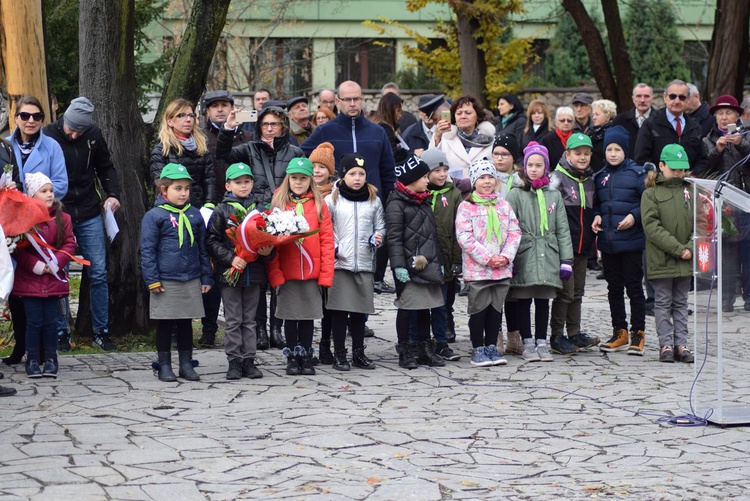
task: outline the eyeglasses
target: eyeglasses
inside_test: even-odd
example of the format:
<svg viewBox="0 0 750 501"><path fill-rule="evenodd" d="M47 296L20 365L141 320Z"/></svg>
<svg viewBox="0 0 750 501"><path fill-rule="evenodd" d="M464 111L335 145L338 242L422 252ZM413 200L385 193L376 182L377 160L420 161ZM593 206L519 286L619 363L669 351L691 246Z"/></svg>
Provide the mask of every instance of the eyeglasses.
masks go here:
<svg viewBox="0 0 750 501"><path fill-rule="evenodd" d="M573 119L570 119L564 118L562 119L558 119L559 122L564 123L573 123Z"/></svg>
<svg viewBox="0 0 750 501"><path fill-rule="evenodd" d="M357 103L361 101L363 97L360 96L356 97L351 97L343 98L339 97L338 99L343 102L349 104Z"/></svg>
<svg viewBox="0 0 750 501"><path fill-rule="evenodd" d="M28 121L31 118L38 122L43 120L45 115L41 112L32 113L24 112L20 112L15 115L19 117L24 121Z"/></svg>
<svg viewBox="0 0 750 501"><path fill-rule="evenodd" d="M174 116L179 119L183 119L187 117L192 119L196 119L197 115L194 113L179 113Z"/></svg>
<svg viewBox="0 0 750 501"><path fill-rule="evenodd" d="M260 124L261 127L276 128L282 125L281 124L280 122L265 122Z"/></svg>
<svg viewBox="0 0 750 501"><path fill-rule="evenodd" d="M686 100L688 96L680 94L670 94L667 96L670 100L674 100L679 98L680 101L684 101Z"/></svg>
<svg viewBox="0 0 750 501"><path fill-rule="evenodd" d="M512 156L510 153L494 152L493 151L492 156L495 158L506 159L511 157Z"/></svg>

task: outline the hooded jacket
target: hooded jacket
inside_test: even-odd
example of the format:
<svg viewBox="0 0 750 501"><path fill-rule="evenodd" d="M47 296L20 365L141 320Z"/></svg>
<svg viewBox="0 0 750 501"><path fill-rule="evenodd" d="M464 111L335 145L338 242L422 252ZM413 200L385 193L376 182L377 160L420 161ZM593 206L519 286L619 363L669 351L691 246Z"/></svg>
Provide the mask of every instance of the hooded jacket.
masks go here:
<svg viewBox="0 0 750 501"><path fill-rule="evenodd" d="M644 249L645 243L640 210L641 196L645 189L644 183L646 174L645 170L630 159L625 159L620 165L614 166L608 164L594 176L594 180L596 191L596 203L593 214L601 216L601 230L597 236L597 245L599 250L604 253L615 254L629 252L639 252ZM635 224L626 230L618 231L617 227L621 221L632 214L635 219Z"/></svg>
<svg viewBox="0 0 750 501"><path fill-rule="evenodd" d="M686 249L692 250L693 220L692 189L680 178L667 179L660 175L656 178L656 185L645 190L641 200L641 212L646 241L646 274L649 279L688 277L693 275L693 259L681 259L680 255Z"/></svg>
<svg viewBox="0 0 750 501"><path fill-rule="evenodd" d="M345 198L338 192L335 202L332 193L325 197L325 201L328 207L333 224L335 255L335 268L355 272L365 272L374 273L376 264L376 248L370 242L371 237L376 233L380 233L383 237L381 245L385 243L386 232L384 210L380 199L357 202Z"/></svg>
<svg viewBox="0 0 750 501"><path fill-rule="evenodd" d="M326 204L322 203L322 221L318 221L317 209L311 191L302 198L310 198L303 205L304 215L311 230L320 229L318 233L304 238L301 244L295 243L288 243L277 248L275 255L267 264L268 279L273 287L281 286L288 280L316 280L321 287L332 287L334 271L334 238L331 218ZM284 210L295 210L295 204L289 204Z"/></svg>
<svg viewBox="0 0 750 501"><path fill-rule="evenodd" d="M418 284L443 284L444 279L441 267L445 264L437 234L437 229L429 198L421 203L394 189L389 195L385 213L388 236L387 241L391 269L402 268L407 270L412 281ZM429 262L424 269L417 271L414 266L414 258L419 255L424 256Z"/></svg>
<svg viewBox="0 0 750 501"><path fill-rule="evenodd" d="M44 132L50 137L56 140L63 152L68 178L68 190L65 196L61 198L65 210L75 223L88 220L101 215L103 200L110 197L120 199L120 194L118 176L105 140L99 127L92 125L79 137L71 141L67 139L63 127L63 117L58 121L45 127ZM103 191L98 190L97 179Z"/></svg>
<svg viewBox="0 0 750 501"><path fill-rule="evenodd" d="M312 134L301 146L306 156L310 155L313 150L323 142L330 142L334 147L334 154L336 165L336 170L340 173L339 163L344 154L359 153L365 160L365 167L367 174L367 182L375 186L382 201L386 200L396 181L394 155L386 134L382 127L372 122L362 112L356 117L350 117L340 112L336 117L322 126L315 129Z"/></svg>
<svg viewBox="0 0 750 501"><path fill-rule="evenodd" d="M498 215L501 226L501 241L494 235L487 241L487 232L488 212L485 206L477 204L469 199L459 204L456 220L456 233L458 243L462 250L463 268L464 279L468 281L493 280L504 280L512 277L513 264L521 239L521 233L518 221L509 203L501 198L497 192L498 198L494 208ZM493 268L486 266L492 257L497 255L503 256L508 259L508 264L500 268Z"/></svg>
<svg viewBox="0 0 750 501"><path fill-rule="evenodd" d="M141 265L144 283L149 287L166 280L185 282L199 278L202 285L213 285L213 273L205 245L205 223L198 209L192 206L185 212L189 220L194 238L192 246L186 227L183 234L183 246L179 247L177 215L160 207L160 205L171 205L159 194L154 202L154 206L144 217L141 227Z"/></svg>
<svg viewBox="0 0 750 501"><path fill-rule="evenodd" d="M582 172L572 167L564 155L556 169L550 173L550 187L560 191L565 206L574 254L588 254L596 236L591 227L594 217L594 208L596 204L596 192L591 167Z"/></svg>
<svg viewBox="0 0 750 501"><path fill-rule="evenodd" d="M510 286L520 287L533 286L547 286L559 289L563 286L559 274L562 261L570 262L574 259L566 213L560 193L548 185L541 188L545 193L547 216L549 229L543 235L540 231L540 215L535 188L524 189L522 180L515 174L514 183L506 198L517 217L522 236L513 262L514 274Z"/></svg>
<svg viewBox="0 0 750 501"><path fill-rule="evenodd" d="M213 162L216 184L216 193L221 200L226 191L225 187L226 179L226 171L229 164L219 159L216 155L219 134L223 128L223 124L217 125L207 120L204 130L207 138L207 146L209 151L213 156ZM227 131L233 134L232 147L248 143L252 141L252 134L245 131L241 127L237 127L236 131Z"/></svg>
<svg viewBox="0 0 750 501"><path fill-rule="evenodd" d="M238 145L233 147L234 135L232 131L221 130L218 135L216 151L216 157L228 164L243 162L251 167L254 179L253 194L256 201L260 207L265 207L270 204L274 192L284 179L289 162L294 158L305 156L300 148L289 144L289 135L283 134L279 137L274 138L274 147L270 146L261 140L261 124L263 117L272 111L281 112L280 108L269 107L259 112L255 132L256 141ZM289 129L289 121L286 115L282 112L285 128Z"/></svg>
<svg viewBox="0 0 750 501"><path fill-rule="evenodd" d="M69 295L69 283L58 279L52 274L46 273L41 275L34 272L44 268L45 262L32 245L28 245L22 249L18 249L13 253L13 257L17 264L15 272L12 294L19 297L60 297ZM53 251L59 267L57 275L60 279L65 279L65 267L69 262L76 249L76 241L73 233L70 215L62 212L62 227L64 234L63 242L58 251ZM49 244L55 248L58 237L57 224L53 219L42 223L37 226L37 233ZM50 215L54 217L57 209L53 206L49 211Z"/></svg>
<svg viewBox="0 0 750 501"><path fill-rule="evenodd" d="M236 256L234 244L226 233L229 217L236 214L236 210L230 203L238 203L250 212L255 206L252 197L242 199L228 193L216 207L211 216L206 235L206 245L209 255L213 260L215 275L215 279L219 284L228 286L224 274L232 265L232 261ZM265 264L268 257L259 256L257 260L249 263L242 272L237 283L239 287L245 286L258 285L264 286L267 282L265 268Z"/></svg>

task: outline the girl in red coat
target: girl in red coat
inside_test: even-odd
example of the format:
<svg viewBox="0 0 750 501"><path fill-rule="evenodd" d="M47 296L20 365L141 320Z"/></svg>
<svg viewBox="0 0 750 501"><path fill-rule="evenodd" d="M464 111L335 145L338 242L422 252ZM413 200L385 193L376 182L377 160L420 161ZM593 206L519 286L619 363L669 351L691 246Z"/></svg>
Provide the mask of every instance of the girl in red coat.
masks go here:
<svg viewBox="0 0 750 501"><path fill-rule="evenodd" d="M323 318L321 288L328 288L332 286L334 271L334 238L330 214L313 179L313 164L308 158L294 158L289 163L284 180L273 196L271 207L294 211L298 214L303 214L309 225L311 231L319 229L318 233L303 238L300 242L286 244L277 248L276 255L267 265L270 284L277 289L276 317L284 320L287 347L281 352L287 357L286 374L291 375L315 375L312 363L313 320Z"/></svg>
<svg viewBox="0 0 750 501"><path fill-rule="evenodd" d="M56 379L58 370L57 349L57 330L62 317L61 300L70 293L65 268L76 248L76 244L70 216L63 212L60 202L55 199L52 182L47 176L41 173L30 173L25 176L26 194L45 203L53 219L40 224L29 232L34 236L39 236L42 242L48 244L50 249L36 242L16 251L13 256L17 263L12 294L22 299L27 317L26 330L26 372L29 378L51 377ZM43 370L38 363L44 361Z"/></svg>

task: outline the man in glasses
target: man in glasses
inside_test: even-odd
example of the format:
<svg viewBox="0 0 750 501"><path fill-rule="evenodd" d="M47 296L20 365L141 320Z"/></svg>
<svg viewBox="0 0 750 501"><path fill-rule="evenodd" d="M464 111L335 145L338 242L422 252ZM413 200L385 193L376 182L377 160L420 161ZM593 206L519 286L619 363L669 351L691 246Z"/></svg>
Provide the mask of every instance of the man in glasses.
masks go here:
<svg viewBox="0 0 750 501"><path fill-rule="evenodd" d="M339 113L335 104L335 92L329 89L324 89L319 92L317 99L317 109L325 108L331 110L335 114Z"/></svg>
<svg viewBox="0 0 750 501"><path fill-rule="evenodd" d="M112 351L116 348L110 337L108 329L108 288L106 262L106 246L102 215L105 210L117 211L120 206L120 190L117 172L111 158L109 150L100 128L92 123L94 105L84 96L72 100L62 118L44 128L44 133L58 142L64 155L69 184L67 193L62 199L64 209L71 217L75 236L83 257L92 263L87 269L90 289L90 305L95 344L105 351ZM58 348L61 352L70 350L70 336L67 317L58 334Z"/></svg>
<svg viewBox="0 0 750 501"><path fill-rule="evenodd" d="M617 115L613 121L613 125L621 125L629 132L629 151L634 152L639 129L643 124L656 110L653 106L654 95L652 87L645 83L639 83L633 88L632 95L632 100L635 108L623 112Z"/></svg>
<svg viewBox="0 0 750 501"><path fill-rule="evenodd" d="M633 157L637 164L642 165L648 161L658 166L662 149L669 144L680 144L686 150L692 173L698 175L708 170L708 162L706 150L702 140L703 136L700 124L688 116L685 111L689 92L687 84L681 80L673 80L667 85L663 97L666 107L651 114L650 118L644 122L639 130Z"/></svg>
<svg viewBox="0 0 750 501"><path fill-rule="evenodd" d="M369 120L362 111L364 103L360 85L353 81L345 81L338 86L336 104L340 113L323 127L318 127L301 146L307 157L320 143L327 142L333 144L337 170L339 170L339 161L345 155L357 152L364 158L368 182L378 188L378 194L384 206L396 180L393 151L383 128ZM395 293L394 287L384 281L385 265L381 252L378 258L378 268L375 275L375 292ZM385 251L385 259L387 262L387 251Z"/></svg>

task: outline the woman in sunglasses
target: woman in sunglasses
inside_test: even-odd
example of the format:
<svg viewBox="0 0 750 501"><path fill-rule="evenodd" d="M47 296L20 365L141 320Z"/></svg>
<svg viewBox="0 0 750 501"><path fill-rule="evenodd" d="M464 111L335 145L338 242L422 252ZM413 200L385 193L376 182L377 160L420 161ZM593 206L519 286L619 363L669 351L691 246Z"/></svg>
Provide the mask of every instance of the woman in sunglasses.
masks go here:
<svg viewBox="0 0 750 501"><path fill-rule="evenodd" d="M565 152L568 138L572 135L573 127L575 121L573 109L569 107L560 107L556 109L555 120L555 127L551 133L546 135L542 140L541 144L546 147L549 153L549 157L551 164L556 165L560 160Z"/></svg>
<svg viewBox="0 0 750 501"><path fill-rule="evenodd" d="M157 181L165 165L173 163L185 166L192 179L190 186L190 202L192 206L199 208L208 204L210 208L221 199L216 189L215 175L212 157L207 147L207 140L205 134L199 126L193 105L190 101L180 98L169 103L162 118L158 141L152 150L150 162L150 171L153 183Z"/></svg>

